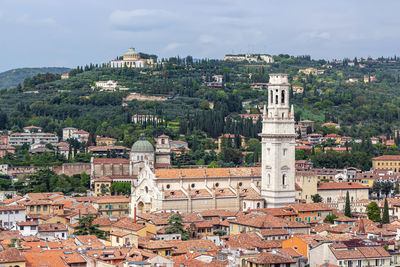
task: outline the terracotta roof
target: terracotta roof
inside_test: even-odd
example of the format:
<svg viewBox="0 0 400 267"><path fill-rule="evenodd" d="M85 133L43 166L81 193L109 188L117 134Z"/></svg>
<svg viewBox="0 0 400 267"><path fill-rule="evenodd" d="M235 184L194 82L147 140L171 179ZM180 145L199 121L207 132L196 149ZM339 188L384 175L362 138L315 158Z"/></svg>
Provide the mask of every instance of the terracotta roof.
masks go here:
<svg viewBox="0 0 400 267"><path fill-rule="evenodd" d="M237 212L223 209L207 209L209 210L205 210L201 212L200 211L201 216L206 217L235 217Z"/></svg>
<svg viewBox="0 0 400 267"><path fill-rule="evenodd" d="M25 210L25 207L20 205L9 205L7 206L0 206L0 211L18 210Z"/></svg>
<svg viewBox="0 0 400 267"><path fill-rule="evenodd" d="M372 160L377 161L400 161L400 155L383 155L381 156L372 158Z"/></svg>
<svg viewBox="0 0 400 267"><path fill-rule="evenodd" d="M112 230L110 233L110 235L121 237L127 236L128 235L132 235L132 233L127 231L119 230Z"/></svg>
<svg viewBox="0 0 400 267"><path fill-rule="evenodd" d="M76 239L85 246L89 247L93 249L101 249L105 247L103 243L99 240L97 236L93 235L76 235L75 238Z"/></svg>
<svg viewBox="0 0 400 267"><path fill-rule="evenodd" d="M272 236L278 236L285 235L289 235L288 231L285 229L262 229L260 232L263 237Z"/></svg>
<svg viewBox="0 0 400 267"><path fill-rule="evenodd" d="M209 168L187 169L155 169L155 176L158 178L168 179L169 178L177 178L181 177L184 178L211 177L215 178L222 177L250 177L254 176L259 177L261 176L261 167L240 167L238 168Z"/></svg>
<svg viewBox="0 0 400 267"><path fill-rule="evenodd" d="M113 227L119 228L132 231L138 231L144 228L145 228L145 226L134 222L134 220L130 218L123 218L118 221L112 224Z"/></svg>
<svg viewBox="0 0 400 267"><path fill-rule="evenodd" d="M93 160L93 164L128 164L126 165L130 164L130 161L126 159L118 158L94 158Z"/></svg>
<svg viewBox="0 0 400 267"><path fill-rule="evenodd" d="M298 252L293 248L279 248L275 250L277 251L277 252L282 255L288 257L294 258L303 257L301 256L303 255Z"/></svg>
<svg viewBox="0 0 400 267"><path fill-rule="evenodd" d="M21 237L21 235L19 231L15 230L13 231L0 231L0 241L8 239L15 239Z"/></svg>
<svg viewBox="0 0 400 267"><path fill-rule="evenodd" d="M338 260L349 259L353 259L374 258L382 258L391 257L391 255L382 247L358 247L354 249L356 250L338 249L331 245L330 248L333 253Z"/></svg>
<svg viewBox="0 0 400 267"><path fill-rule="evenodd" d="M41 250L40 253L33 251L24 252L23 255L26 259L26 267L43 266L55 266L60 267L64 266L67 267L72 265L70 264L84 264L87 262L76 252L71 250L59 249L54 249L50 250Z"/></svg>
<svg viewBox="0 0 400 267"><path fill-rule="evenodd" d="M327 205L328 204L320 203L299 203L297 204L293 204L287 205L292 208L299 212L303 212L322 211L330 211L334 210Z"/></svg>
<svg viewBox="0 0 400 267"><path fill-rule="evenodd" d="M16 248L6 248L2 251L0 251L0 264L10 263L17 262L25 262L25 259Z"/></svg>
<svg viewBox="0 0 400 267"><path fill-rule="evenodd" d="M38 224L38 222L36 221L28 221L24 222L17 222L17 225L20 226L37 226Z"/></svg>
<svg viewBox="0 0 400 267"><path fill-rule="evenodd" d="M350 189L367 189L369 188L361 184L352 182L341 182L339 183L320 183L318 186L318 190L333 190Z"/></svg>
<svg viewBox="0 0 400 267"><path fill-rule="evenodd" d="M51 223L49 224L41 224L40 223L38 232L52 232L67 231L67 229L65 225L60 223Z"/></svg>
<svg viewBox="0 0 400 267"><path fill-rule="evenodd" d="M257 257L252 258L248 258L247 261L250 262L258 264L277 264L292 263L296 263L296 260L289 258L283 257L278 255L265 252L261 252Z"/></svg>

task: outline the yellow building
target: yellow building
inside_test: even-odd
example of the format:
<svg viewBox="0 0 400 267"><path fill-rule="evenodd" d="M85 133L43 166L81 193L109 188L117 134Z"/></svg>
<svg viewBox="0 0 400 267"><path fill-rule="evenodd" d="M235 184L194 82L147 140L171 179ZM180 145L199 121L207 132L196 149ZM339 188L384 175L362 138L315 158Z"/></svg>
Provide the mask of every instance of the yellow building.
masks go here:
<svg viewBox="0 0 400 267"><path fill-rule="evenodd" d="M93 200L93 205L95 209L97 209L100 215L105 215L118 217L121 216L127 216L129 213L129 205L130 199L123 196L109 196L105 197L98 197L97 198Z"/></svg>
<svg viewBox="0 0 400 267"><path fill-rule="evenodd" d="M110 234L111 246L116 247L114 246L123 247L131 246L138 247L138 237L137 235L127 231L119 230L112 230Z"/></svg>
<svg viewBox="0 0 400 267"><path fill-rule="evenodd" d="M94 193L95 191L96 196L110 196L111 194L111 187L112 181L113 181L111 177L101 177L93 179Z"/></svg>
<svg viewBox="0 0 400 267"><path fill-rule="evenodd" d="M114 138L107 137L103 137L97 136L96 139L96 145L99 146L110 146L115 145L115 144L117 140Z"/></svg>
<svg viewBox="0 0 400 267"><path fill-rule="evenodd" d="M0 251L0 264L1 266L20 267L25 267L26 265L26 260L16 248L5 248L4 250Z"/></svg>
<svg viewBox="0 0 400 267"><path fill-rule="evenodd" d="M383 156L376 157L372 159L372 168L375 169L382 169L391 170L395 172L399 172L400 170L400 155L381 155Z"/></svg>
<svg viewBox="0 0 400 267"><path fill-rule="evenodd" d="M316 75L318 74L318 70L315 68L307 68L305 69L301 69L297 72L299 73L303 73L307 75L313 74L311 75Z"/></svg>
<svg viewBox="0 0 400 267"><path fill-rule="evenodd" d="M50 215L51 211L50 212L51 202L50 200L32 200L24 203L24 205L26 209L26 215L33 214Z"/></svg>

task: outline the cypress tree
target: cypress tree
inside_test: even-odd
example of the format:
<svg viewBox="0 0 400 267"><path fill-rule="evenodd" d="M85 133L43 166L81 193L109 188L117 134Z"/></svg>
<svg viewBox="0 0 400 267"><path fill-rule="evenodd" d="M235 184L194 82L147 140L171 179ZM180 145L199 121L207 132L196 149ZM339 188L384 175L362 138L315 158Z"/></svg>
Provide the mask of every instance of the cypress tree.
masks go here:
<svg viewBox="0 0 400 267"><path fill-rule="evenodd" d="M390 222L389 216L388 203L386 198L385 197L384 208L382 218L382 224L389 224Z"/></svg>
<svg viewBox="0 0 400 267"><path fill-rule="evenodd" d="M346 196L345 211L345 216L350 217L351 217L351 213L350 202L349 193L347 190Z"/></svg>

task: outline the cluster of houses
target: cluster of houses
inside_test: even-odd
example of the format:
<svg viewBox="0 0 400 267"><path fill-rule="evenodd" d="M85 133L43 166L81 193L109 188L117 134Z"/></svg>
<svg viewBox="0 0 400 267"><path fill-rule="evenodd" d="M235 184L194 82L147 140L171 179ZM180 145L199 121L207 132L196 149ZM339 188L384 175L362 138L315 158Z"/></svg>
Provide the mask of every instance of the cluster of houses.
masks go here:
<svg viewBox="0 0 400 267"><path fill-rule="evenodd" d="M400 266L399 240L400 236L400 222L395 211L400 207L400 199L396 198L389 199L391 220L390 224L375 223L366 218L365 214L356 214L352 218L346 217L337 209L323 203L303 203L289 204L280 208L257 208L244 210L210 209L186 213L178 213L172 210L161 210L156 212L136 214L130 206L130 199L124 196L80 197L67 196L59 192L50 193L32 193L0 201L0 264L7 266L186 266L364 266ZM94 218L92 224L104 234L100 236L93 234L82 235L76 233L80 219L89 215ZM183 229L187 234L167 232L171 224L170 217L180 214ZM337 215L330 223L323 220L330 215ZM341 190L354 190L348 185ZM383 209L383 202L378 202L379 206Z"/></svg>

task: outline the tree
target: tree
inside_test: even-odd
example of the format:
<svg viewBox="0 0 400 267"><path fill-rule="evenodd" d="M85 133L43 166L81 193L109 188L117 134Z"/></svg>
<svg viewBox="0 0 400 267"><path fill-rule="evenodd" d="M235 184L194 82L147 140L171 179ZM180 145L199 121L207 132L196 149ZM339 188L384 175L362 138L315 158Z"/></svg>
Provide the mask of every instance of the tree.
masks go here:
<svg viewBox="0 0 400 267"><path fill-rule="evenodd" d="M189 233L185 230L184 229L182 221L182 216L179 214L175 214L171 216L170 216L168 220L168 222L169 226L166 228L165 233L168 234L181 234L181 239L184 240L188 240L189 238Z"/></svg>
<svg viewBox="0 0 400 267"><path fill-rule="evenodd" d="M345 216L350 217L351 217L351 213L350 200L349 193L347 190L346 196L345 211Z"/></svg>
<svg viewBox="0 0 400 267"><path fill-rule="evenodd" d="M374 222L380 222L381 220L380 213L380 209L376 202L374 201L370 203L369 203L367 207L367 214L369 219Z"/></svg>
<svg viewBox="0 0 400 267"><path fill-rule="evenodd" d="M74 235L94 235L99 238L104 239L106 239L105 234L106 233L102 230L98 229L99 225L100 224L93 224L94 218L92 215L88 215L84 217L79 219L78 226L74 227L75 233L74 231Z"/></svg>
<svg viewBox="0 0 400 267"><path fill-rule="evenodd" d="M107 188L105 184L102 183L100 188L101 192L102 197L103 196L109 193L110 192L109 188Z"/></svg>
<svg viewBox="0 0 400 267"><path fill-rule="evenodd" d="M334 214L329 214L331 215L327 215L324 220L325 223L329 223L328 222L331 224L335 223L334 222L334 219L338 218L338 216Z"/></svg>
<svg viewBox="0 0 400 267"><path fill-rule="evenodd" d="M373 183L372 191L377 194L378 199L380 198L381 188L382 190L382 185L380 181L379 180L375 180Z"/></svg>
<svg viewBox="0 0 400 267"><path fill-rule="evenodd" d="M384 208L382 216L382 224L388 224L390 223L389 212L387 199L385 197Z"/></svg>
<svg viewBox="0 0 400 267"><path fill-rule="evenodd" d="M322 197L318 194L313 195L311 197L313 202L315 203L319 203L323 201Z"/></svg>
<svg viewBox="0 0 400 267"><path fill-rule="evenodd" d="M120 194L124 195L129 196L131 192L131 186L132 186L130 182L116 182L111 185L111 192L114 193Z"/></svg>

